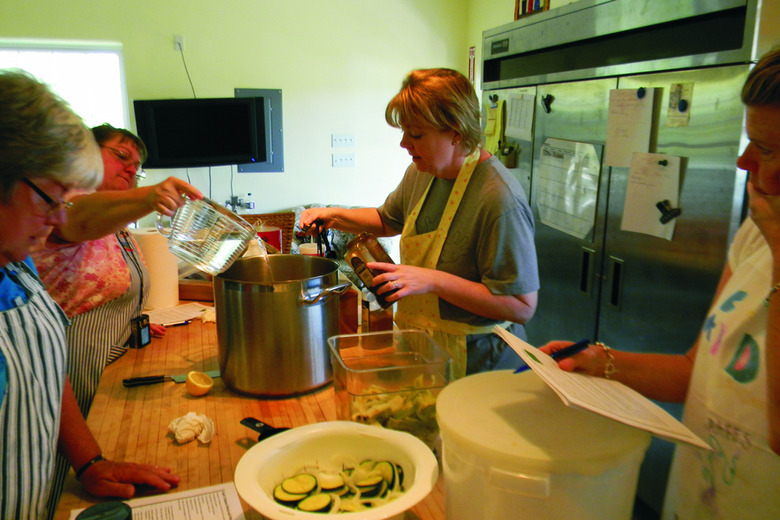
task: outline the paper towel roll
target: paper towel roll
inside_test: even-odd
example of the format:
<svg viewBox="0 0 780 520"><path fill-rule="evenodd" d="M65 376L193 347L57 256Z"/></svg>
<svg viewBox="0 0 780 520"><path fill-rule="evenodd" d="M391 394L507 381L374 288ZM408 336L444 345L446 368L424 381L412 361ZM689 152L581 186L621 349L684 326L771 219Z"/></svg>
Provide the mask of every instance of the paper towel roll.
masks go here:
<svg viewBox="0 0 780 520"><path fill-rule="evenodd" d="M176 306L179 302L178 269L178 262L176 257L169 251L167 238L163 236L154 228L143 228L130 230L144 257L145 263L150 276L151 285L146 310L151 310Z"/></svg>

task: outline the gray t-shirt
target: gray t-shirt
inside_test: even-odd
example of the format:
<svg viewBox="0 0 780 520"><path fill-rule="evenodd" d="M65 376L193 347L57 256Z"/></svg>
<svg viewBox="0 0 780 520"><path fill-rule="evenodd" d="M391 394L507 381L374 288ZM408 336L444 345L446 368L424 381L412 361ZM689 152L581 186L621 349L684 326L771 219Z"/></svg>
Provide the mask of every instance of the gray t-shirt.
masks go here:
<svg viewBox="0 0 780 520"><path fill-rule="evenodd" d="M469 280L483 283L493 294L514 295L529 293L540 289L534 240L534 222L527 198L517 179L493 156L476 167L451 226L436 268ZM422 196L433 176L420 172L413 163L407 170L401 182L378 209L383 222L390 228L401 232L406 219ZM436 229L454 182L435 178L417 221L417 233ZM441 318L476 325L488 325L496 321L475 315L445 301L439 300Z"/></svg>

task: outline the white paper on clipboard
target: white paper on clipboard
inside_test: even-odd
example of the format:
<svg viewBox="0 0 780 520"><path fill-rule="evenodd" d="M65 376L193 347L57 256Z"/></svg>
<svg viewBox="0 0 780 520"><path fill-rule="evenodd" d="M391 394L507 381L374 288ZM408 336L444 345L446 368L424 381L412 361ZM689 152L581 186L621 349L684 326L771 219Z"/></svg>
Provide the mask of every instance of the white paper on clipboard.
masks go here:
<svg viewBox="0 0 780 520"><path fill-rule="evenodd" d="M497 325L494 330L561 399L566 406L581 408L633 427L641 429L667 440L683 442L702 449L712 450L707 444L684 425L657 405L634 390L617 381L564 371L559 368L556 360Z"/></svg>

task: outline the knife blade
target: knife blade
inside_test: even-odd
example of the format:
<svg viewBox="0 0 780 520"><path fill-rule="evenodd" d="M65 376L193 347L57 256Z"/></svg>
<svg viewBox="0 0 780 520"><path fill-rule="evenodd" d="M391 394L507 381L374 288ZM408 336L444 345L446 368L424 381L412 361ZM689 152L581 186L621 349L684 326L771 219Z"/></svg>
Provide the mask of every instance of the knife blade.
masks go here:
<svg viewBox="0 0 780 520"><path fill-rule="evenodd" d="M173 381L176 383L181 383L186 382L187 374L181 374L177 375L159 375L128 378L123 380L123 386L130 388L131 387L160 383L167 381ZM206 374L213 378L220 377L220 373L219 369L214 371L207 371Z"/></svg>

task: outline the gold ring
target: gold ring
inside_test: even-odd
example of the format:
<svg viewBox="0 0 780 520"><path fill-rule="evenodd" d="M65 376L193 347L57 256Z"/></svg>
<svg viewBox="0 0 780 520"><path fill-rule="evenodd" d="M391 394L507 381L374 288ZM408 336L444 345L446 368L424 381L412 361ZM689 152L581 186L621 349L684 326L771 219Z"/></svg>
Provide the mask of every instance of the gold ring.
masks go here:
<svg viewBox="0 0 780 520"><path fill-rule="evenodd" d="M399 288L397 281L394 281L394 288L397 289Z"/></svg>

